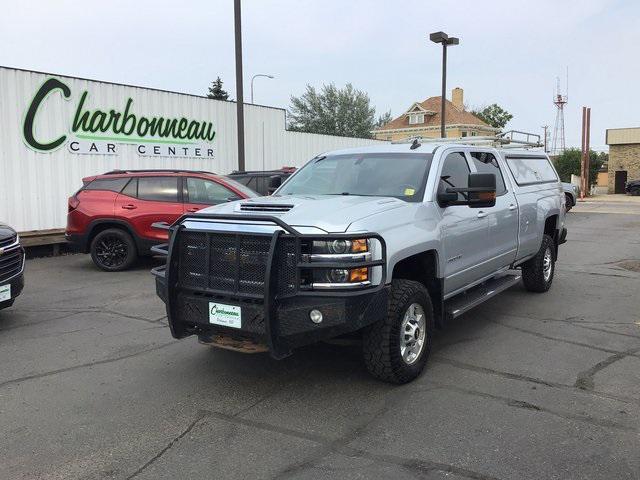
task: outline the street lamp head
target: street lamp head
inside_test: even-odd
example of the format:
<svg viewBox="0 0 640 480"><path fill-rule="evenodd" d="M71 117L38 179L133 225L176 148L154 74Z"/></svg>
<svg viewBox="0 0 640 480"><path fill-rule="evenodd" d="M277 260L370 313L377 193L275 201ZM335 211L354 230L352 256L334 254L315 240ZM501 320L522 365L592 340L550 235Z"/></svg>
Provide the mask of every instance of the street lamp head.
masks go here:
<svg viewBox="0 0 640 480"><path fill-rule="evenodd" d="M459 38L455 37L449 37L445 32L440 31L438 32L431 33L429 37L432 42L437 43L441 43L444 45L459 45Z"/></svg>
<svg viewBox="0 0 640 480"><path fill-rule="evenodd" d="M437 32L431 33L429 37L432 42L437 43L443 43L447 41L449 36L445 33L441 31Z"/></svg>
<svg viewBox="0 0 640 480"><path fill-rule="evenodd" d="M271 75L266 75L266 77L270 79L274 79L275 77Z"/></svg>

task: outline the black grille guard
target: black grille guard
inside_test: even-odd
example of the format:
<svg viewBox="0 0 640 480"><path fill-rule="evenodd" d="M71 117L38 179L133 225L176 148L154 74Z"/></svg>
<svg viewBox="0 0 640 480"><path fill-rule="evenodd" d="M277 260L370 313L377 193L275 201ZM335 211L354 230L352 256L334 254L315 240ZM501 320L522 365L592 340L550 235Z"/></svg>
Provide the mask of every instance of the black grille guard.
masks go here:
<svg viewBox="0 0 640 480"><path fill-rule="evenodd" d="M278 240L281 235L290 235L295 238L296 264L296 292L285 297L300 296L336 297L351 296L374 292L384 288L387 274L386 259L386 243L378 233L352 233L302 234L279 218L267 215L223 214L200 213L196 215L184 215L171 225L163 222L155 223L151 226L169 231L169 242L152 248L153 253L167 257L166 264L152 269L151 273L164 280L167 290L165 299L168 321L172 335L176 338L182 338L188 335L176 320L175 307L179 286L177 280L177 255L173 254L180 232L186 230L183 223L187 220L197 220L230 221L234 223L259 222L263 224L271 224L281 228L272 233L267 261L263 301L266 342L273 357L281 359L290 353L287 349L283 349L278 341L277 306L280 297L277 290L277 269L274 260ZM359 262L301 262L301 240L326 240L327 238L336 239L374 239L381 243L381 259ZM379 284L348 290L300 290L300 270L318 268L358 268L361 267L381 267L382 272ZM228 231L207 229L202 231L211 234L228 233ZM237 234L251 236L252 232L241 232Z"/></svg>

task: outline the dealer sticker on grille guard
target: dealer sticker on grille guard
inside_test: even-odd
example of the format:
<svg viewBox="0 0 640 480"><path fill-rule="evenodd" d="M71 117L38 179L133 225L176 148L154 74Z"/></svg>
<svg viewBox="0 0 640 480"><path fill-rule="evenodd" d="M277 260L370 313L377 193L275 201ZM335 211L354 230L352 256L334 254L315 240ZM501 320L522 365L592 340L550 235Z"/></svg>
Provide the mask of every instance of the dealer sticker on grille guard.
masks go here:
<svg viewBox="0 0 640 480"><path fill-rule="evenodd" d="M213 302L209 302L209 323L224 326L235 328L241 328L241 307Z"/></svg>
<svg viewBox="0 0 640 480"><path fill-rule="evenodd" d="M7 301L11 299L11 285L9 284L7 285L0 286L0 302L2 302Z"/></svg>

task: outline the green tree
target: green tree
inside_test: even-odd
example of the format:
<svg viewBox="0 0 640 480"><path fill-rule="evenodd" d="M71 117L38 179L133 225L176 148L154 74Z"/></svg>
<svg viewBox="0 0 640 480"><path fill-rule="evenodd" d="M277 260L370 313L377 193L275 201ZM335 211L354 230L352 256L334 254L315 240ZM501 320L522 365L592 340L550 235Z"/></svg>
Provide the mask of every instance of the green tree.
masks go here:
<svg viewBox="0 0 640 480"><path fill-rule="evenodd" d="M212 82L211 86L208 88L209 92L207 95L207 98L226 101L229 99L229 95L223 88L223 82L219 76L218 76L216 80Z"/></svg>
<svg viewBox="0 0 640 480"><path fill-rule="evenodd" d="M506 125L514 116L495 103L494 104L478 109L472 110L472 114L479 118L489 125L495 128L503 129Z"/></svg>
<svg viewBox="0 0 640 480"><path fill-rule="evenodd" d="M576 148L565 149L565 151L554 159L554 163L562 182L569 182L572 174L578 176L581 174L581 158L582 154L580 149ZM608 160L608 154L601 152L600 153L590 150L589 155L589 186L593 185L597 179L597 173L602 166L604 162Z"/></svg>
<svg viewBox="0 0 640 480"><path fill-rule="evenodd" d="M292 96L289 117L289 129L295 131L342 136L347 136L363 138L371 138L371 131L375 125L375 108L371 106L369 97L366 93L355 89L350 83L340 90L332 83L324 86L318 91L313 87L307 84L305 93L299 97Z"/></svg>
<svg viewBox="0 0 640 480"><path fill-rule="evenodd" d="M393 118L392 119L391 111L389 110L378 117L377 121L375 123L375 127L381 127L385 125L390 122Z"/></svg>

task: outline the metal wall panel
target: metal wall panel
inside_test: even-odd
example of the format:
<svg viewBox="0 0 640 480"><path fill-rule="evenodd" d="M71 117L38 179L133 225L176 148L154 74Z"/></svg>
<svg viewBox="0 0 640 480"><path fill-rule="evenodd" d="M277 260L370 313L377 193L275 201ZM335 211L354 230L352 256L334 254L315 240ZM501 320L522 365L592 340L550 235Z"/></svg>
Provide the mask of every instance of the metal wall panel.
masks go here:
<svg viewBox="0 0 640 480"><path fill-rule="evenodd" d="M179 168L214 171L223 175L237 169L237 154L236 103L211 100L203 97L0 67L0 221L8 223L20 231L64 228L66 224L67 198L82 186L82 178L115 169ZM119 155L81 154L72 153L64 146L50 153L38 152L29 147L23 139L22 129L25 113L35 93L44 82L51 77L59 78L72 90L72 96L68 101L55 92L44 102L38 113L35 128L38 138L53 139L70 132L70 127L81 93L88 90L86 108L123 110L128 98L134 98L134 111L148 116L185 117L213 123L216 133L214 143L216 151L215 159L139 156L135 144L118 144ZM285 128L285 110L253 105L245 105L246 168L255 170L279 168L283 166L300 166L317 154L334 149L380 143L372 140L289 132Z"/></svg>

